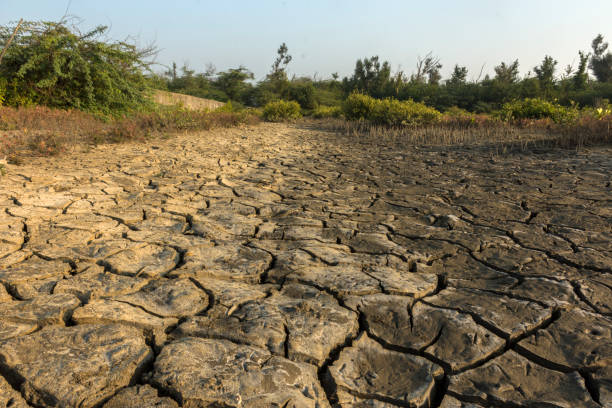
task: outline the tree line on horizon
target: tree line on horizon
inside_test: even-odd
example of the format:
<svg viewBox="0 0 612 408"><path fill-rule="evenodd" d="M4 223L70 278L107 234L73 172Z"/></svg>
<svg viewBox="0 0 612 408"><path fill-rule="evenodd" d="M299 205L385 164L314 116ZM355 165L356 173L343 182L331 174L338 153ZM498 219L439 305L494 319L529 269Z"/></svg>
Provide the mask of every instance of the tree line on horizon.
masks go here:
<svg viewBox="0 0 612 408"><path fill-rule="evenodd" d="M269 74L261 81L253 84L254 74L244 66L217 73L213 64L209 64L204 72L199 73L185 65L179 69L174 62L165 73L150 75L155 87L200 97L232 102L239 105L260 107L271 101L281 99L297 101L303 109L314 109L317 105L338 106L349 94L357 92L380 99L389 98L422 102L443 111L451 107L458 107L472 112L487 113L498 109L505 103L516 99L535 98L555 101L563 105L596 106L612 99L612 55L602 34L592 40L590 52L579 51L577 67L569 65L560 71L557 60L548 55L523 78L519 72L519 61L503 62L494 67L494 75L468 81L468 70L465 66L455 65L449 78L442 79L440 59L431 53L417 60L416 71L409 75L402 71L392 72L390 61L383 61L377 56L357 60L352 75L340 79L337 72L327 79L304 77L288 78L287 65L292 61L285 42L279 48Z"/></svg>

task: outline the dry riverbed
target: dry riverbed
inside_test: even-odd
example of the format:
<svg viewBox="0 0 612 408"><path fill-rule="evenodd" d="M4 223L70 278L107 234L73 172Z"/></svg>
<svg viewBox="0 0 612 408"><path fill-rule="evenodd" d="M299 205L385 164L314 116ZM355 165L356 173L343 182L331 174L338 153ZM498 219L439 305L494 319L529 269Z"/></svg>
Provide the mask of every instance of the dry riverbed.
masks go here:
<svg viewBox="0 0 612 408"><path fill-rule="evenodd" d="M361 143L298 125L264 124L253 128L220 130L139 144L106 145L81 153L8 167L0 186L0 407L429 407L612 407L612 148L501 152L496 146L387 146L381 141Z"/></svg>

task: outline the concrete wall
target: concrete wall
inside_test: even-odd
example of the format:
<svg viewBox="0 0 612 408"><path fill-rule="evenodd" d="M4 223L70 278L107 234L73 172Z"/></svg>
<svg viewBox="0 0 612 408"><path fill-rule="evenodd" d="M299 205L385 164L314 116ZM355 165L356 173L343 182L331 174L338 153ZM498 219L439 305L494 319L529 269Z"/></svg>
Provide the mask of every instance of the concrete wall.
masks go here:
<svg viewBox="0 0 612 408"><path fill-rule="evenodd" d="M192 96L158 90L156 90L154 94L154 101L159 104L164 105L180 105L191 110L213 110L224 105L223 102L207 99L199 98Z"/></svg>

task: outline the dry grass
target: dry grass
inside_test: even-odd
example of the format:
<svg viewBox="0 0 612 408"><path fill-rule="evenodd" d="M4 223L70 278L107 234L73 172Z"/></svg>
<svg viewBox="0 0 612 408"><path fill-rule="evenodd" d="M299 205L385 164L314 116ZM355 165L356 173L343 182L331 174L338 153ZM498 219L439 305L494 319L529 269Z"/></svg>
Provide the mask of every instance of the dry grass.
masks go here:
<svg viewBox="0 0 612 408"><path fill-rule="evenodd" d="M575 148L612 143L612 115L601 118L585 115L574 124L558 124L546 119L505 122L483 115L469 117L445 117L441 123L424 126L408 126L394 127L374 125L364 122L355 122L332 118L316 121L306 121L307 126L315 127L340 134L360 144L378 143L390 146L419 145L487 145L505 148L519 149L556 147L563 148Z"/></svg>
<svg viewBox="0 0 612 408"><path fill-rule="evenodd" d="M56 155L77 148L102 143L115 143L127 141L145 141L152 137L186 131L195 131L259 123L259 118L248 113L191 111L179 109L161 109L155 112L135 114L121 119L111 120L104 120L83 112L72 110L59 110L40 107L18 108L0 107L0 158L6 156L10 162L17 163L29 156L41 156Z"/></svg>

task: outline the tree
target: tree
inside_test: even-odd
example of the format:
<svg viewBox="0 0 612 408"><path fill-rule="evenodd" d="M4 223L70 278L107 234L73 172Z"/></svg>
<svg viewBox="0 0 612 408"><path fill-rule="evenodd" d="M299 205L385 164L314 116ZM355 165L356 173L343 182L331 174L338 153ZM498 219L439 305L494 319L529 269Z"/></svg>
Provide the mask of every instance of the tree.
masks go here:
<svg viewBox="0 0 612 408"><path fill-rule="evenodd" d="M458 85L465 84L467 80L468 69L464 66L460 66L456 64L454 67L451 77L447 82L448 85Z"/></svg>
<svg viewBox="0 0 612 408"><path fill-rule="evenodd" d="M593 53L590 62L589 67L599 82L612 82L612 53L606 49L608 49L608 43L604 43L603 37L600 33L592 42Z"/></svg>
<svg viewBox="0 0 612 408"><path fill-rule="evenodd" d="M430 69L428 73L428 84L433 85L438 85L441 78L440 70L443 66L441 64L437 64L434 68Z"/></svg>
<svg viewBox="0 0 612 408"><path fill-rule="evenodd" d="M555 71L557 64L557 60L547 54L540 65L533 67L533 71L535 72L538 83L539 90L535 88L535 83L532 88L533 90L530 94L523 91L523 95L528 95L531 97L536 97L539 93L543 93L545 97L549 97L555 84ZM524 90L525 86L523 86Z"/></svg>
<svg viewBox="0 0 612 408"><path fill-rule="evenodd" d="M553 87L555 78L554 77L556 66L558 62L551 57L547 55L539 66L534 67L534 71L539 82L540 89L548 96L548 95Z"/></svg>
<svg viewBox="0 0 612 408"><path fill-rule="evenodd" d="M75 108L107 114L114 114L139 108L148 103L149 82L143 73L149 71L151 63L148 59L156 53L153 46L141 49L126 41L109 42L105 37L107 26L99 26L90 31L82 33L75 27L70 27L64 22L25 22L7 51L0 67L0 78L7 86L6 103L12 105L38 104L61 108ZM0 48L5 44L13 30L7 26L0 26Z"/></svg>
<svg viewBox="0 0 612 408"><path fill-rule="evenodd" d="M216 73L216 66L211 62L210 62L206 64L205 68L204 77L208 79L208 80L212 80L214 77Z"/></svg>
<svg viewBox="0 0 612 408"><path fill-rule="evenodd" d="M589 54L582 52L584 51L579 51L579 62L578 67L575 73L573 78L574 88L580 90L585 88L588 80L587 68L587 64L589 59Z"/></svg>
<svg viewBox="0 0 612 408"><path fill-rule="evenodd" d="M288 54L288 48L284 42L283 42L277 51L277 57L273 63L271 72L270 77L274 79L286 79L286 69L287 65L291 62L292 56Z"/></svg>
<svg viewBox="0 0 612 408"><path fill-rule="evenodd" d="M172 64L165 73L165 75L169 77L172 81L176 81L177 77L177 66L176 62L172 62Z"/></svg>
<svg viewBox="0 0 612 408"><path fill-rule="evenodd" d="M357 60L353 75L350 79L344 78L343 83L347 94L355 90L366 93L371 96L378 97L385 96L387 88L390 84L391 74L391 68L389 62L385 61L381 64L378 55L372 57Z"/></svg>
<svg viewBox="0 0 612 408"><path fill-rule="evenodd" d="M229 69L228 71L219 73L215 81L215 85L228 96L231 100L238 101L242 99L242 95L249 89L249 85L246 81L254 78L253 73L241 65L238 69Z"/></svg>
<svg viewBox="0 0 612 408"><path fill-rule="evenodd" d="M423 58L419 57L417 60L417 70L416 74L411 75L411 82L424 83L427 76L430 84L437 84L441 77L438 71L442 68L442 64L439 62L439 58L432 55L432 52L430 52Z"/></svg>
<svg viewBox="0 0 612 408"><path fill-rule="evenodd" d="M499 82L507 84L513 84L518 82L519 76L519 64L518 59L507 65L505 62L503 62L494 68L495 74L496 74L495 79Z"/></svg>

